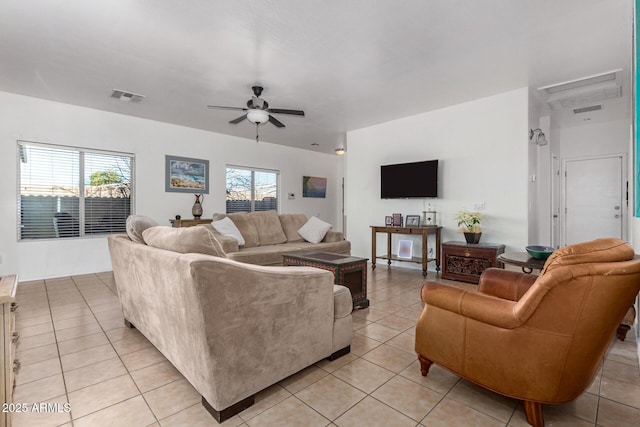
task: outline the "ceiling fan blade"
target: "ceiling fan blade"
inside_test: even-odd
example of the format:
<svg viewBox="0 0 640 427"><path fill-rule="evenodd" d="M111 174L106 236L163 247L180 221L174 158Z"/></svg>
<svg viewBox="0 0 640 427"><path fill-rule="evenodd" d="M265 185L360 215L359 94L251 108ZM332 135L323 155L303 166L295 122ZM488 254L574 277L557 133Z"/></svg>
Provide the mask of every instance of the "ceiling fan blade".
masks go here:
<svg viewBox="0 0 640 427"><path fill-rule="evenodd" d="M247 118L247 114L244 114L244 115L237 118L233 120L229 121L229 123L234 124L236 124L246 119Z"/></svg>
<svg viewBox="0 0 640 427"><path fill-rule="evenodd" d="M269 121L277 127L282 128L286 126L281 122L271 115L269 115Z"/></svg>
<svg viewBox="0 0 640 427"><path fill-rule="evenodd" d="M301 116L305 116L305 115L304 111L299 110L279 109L274 108L270 108L266 110L271 113L280 114L284 114Z"/></svg>
<svg viewBox="0 0 640 427"><path fill-rule="evenodd" d="M217 106L212 105L208 105L207 108L212 109L234 110L237 111L246 111L249 109L247 108L237 107Z"/></svg>

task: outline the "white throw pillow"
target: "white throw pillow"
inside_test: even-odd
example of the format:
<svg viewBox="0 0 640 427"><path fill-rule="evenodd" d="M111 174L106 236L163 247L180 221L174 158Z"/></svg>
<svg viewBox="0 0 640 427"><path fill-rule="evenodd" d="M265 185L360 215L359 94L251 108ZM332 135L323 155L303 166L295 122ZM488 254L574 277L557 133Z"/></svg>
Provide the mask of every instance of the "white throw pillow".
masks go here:
<svg viewBox="0 0 640 427"><path fill-rule="evenodd" d="M245 245L245 241L242 235L237 227L231 219L226 217L217 221L213 221L211 224L218 232L224 236L231 237L237 240L239 246Z"/></svg>
<svg viewBox="0 0 640 427"><path fill-rule="evenodd" d="M321 220L315 217L311 217L297 232L307 241L313 243L318 243L322 241L327 233L332 227L332 225Z"/></svg>

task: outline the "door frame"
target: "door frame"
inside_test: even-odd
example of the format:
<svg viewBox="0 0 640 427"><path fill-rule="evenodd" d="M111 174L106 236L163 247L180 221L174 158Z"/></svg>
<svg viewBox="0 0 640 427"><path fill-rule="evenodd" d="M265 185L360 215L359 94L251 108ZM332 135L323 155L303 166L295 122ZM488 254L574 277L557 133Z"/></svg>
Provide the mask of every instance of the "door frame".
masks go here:
<svg viewBox="0 0 640 427"><path fill-rule="evenodd" d="M558 181L560 193L559 208L559 247L566 246L567 219L566 210L566 201L567 197L566 184L566 179L567 163L573 161L596 160L600 159L617 158L621 158L621 172L620 193L622 220L622 239L627 240L628 233L629 211L629 203L628 194L626 194L626 183L628 182L627 169L627 153L612 153L610 154L584 156L565 158L561 160L560 178Z"/></svg>

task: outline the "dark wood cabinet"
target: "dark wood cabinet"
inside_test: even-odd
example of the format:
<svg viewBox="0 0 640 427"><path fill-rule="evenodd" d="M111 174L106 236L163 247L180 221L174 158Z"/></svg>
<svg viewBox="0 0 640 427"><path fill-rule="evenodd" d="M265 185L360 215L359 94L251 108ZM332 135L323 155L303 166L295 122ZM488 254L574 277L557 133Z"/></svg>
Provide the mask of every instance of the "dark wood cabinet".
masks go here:
<svg viewBox="0 0 640 427"><path fill-rule="evenodd" d="M505 251L505 245L492 244L488 243L469 244L465 242L450 241L442 244L442 254L443 258L442 279L456 280L478 284L481 273L486 269L492 267L498 267L503 268L503 264L497 260L497 256Z"/></svg>

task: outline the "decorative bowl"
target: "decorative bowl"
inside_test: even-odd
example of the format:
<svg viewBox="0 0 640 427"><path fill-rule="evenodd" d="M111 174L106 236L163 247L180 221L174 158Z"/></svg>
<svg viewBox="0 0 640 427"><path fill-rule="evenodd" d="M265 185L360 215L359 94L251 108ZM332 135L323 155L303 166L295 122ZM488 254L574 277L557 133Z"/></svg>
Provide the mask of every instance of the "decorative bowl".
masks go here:
<svg viewBox="0 0 640 427"><path fill-rule="evenodd" d="M525 248L526 250L533 258L538 259L547 259L551 254L554 250L554 248L545 246L537 246L533 245L535 246L528 246Z"/></svg>

